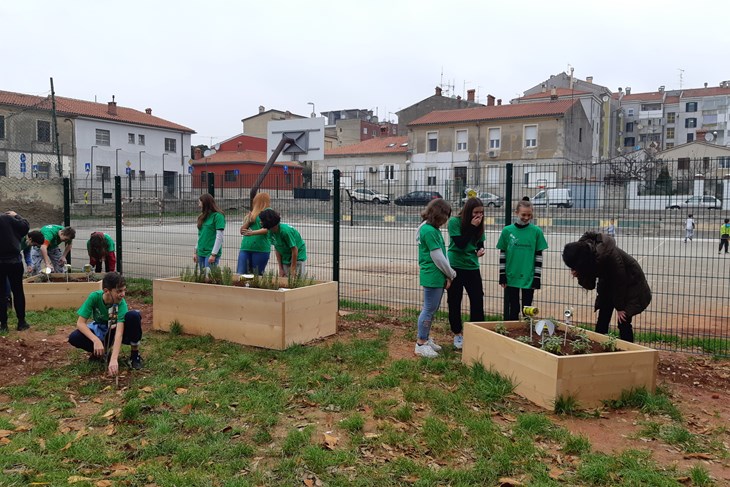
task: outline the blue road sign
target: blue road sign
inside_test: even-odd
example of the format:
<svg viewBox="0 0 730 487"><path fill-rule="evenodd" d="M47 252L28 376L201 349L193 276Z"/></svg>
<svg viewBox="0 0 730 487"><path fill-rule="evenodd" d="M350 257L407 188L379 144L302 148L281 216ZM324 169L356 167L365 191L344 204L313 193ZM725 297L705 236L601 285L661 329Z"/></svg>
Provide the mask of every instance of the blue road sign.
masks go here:
<svg viewBox="0 0 730 487"><path fill-rule="evenodd" d="M26 163L25 162L21 162L20 165L20 172L22 173L26 173L27 169L26 167Z"/></svg>
<svg viewBox="0 0 730 487"><path fill-rule="evenodd" d="M85 163L85 172L90 172L91 168L91 164L89 163Z"/></svg>
<svg viewBox="0 0 730 487"><path fill-rule="evenodd" d="M131 168L129 167L126 168L126 173L127 175L131 174Z"/></svg>
<svg viewBox="0 0 730 487"><path fill-rule="evenodd" d="M285 165L283 167L283 172L284 174L288 174L288 167L289 166Z"/></svg>
<svg viewBox="0 0 730 487"><path fill-rule="evenodd" d="M193 168L192 166L188 166L188 173L191 174L193 173Z"/></svg>
<svg viewBox="0 0 730 487"><path fill-rule="evenodd" d="M34 172L37 172L38 170L38 166L37 164L33 164L32 168Z"/></svg>
<svg viewBox="0 0 730 487"><path fill-rule="evenodd" d="M26 155L23 153L21 153L20 158L21 163L25 163L26 161Z"/></svg>

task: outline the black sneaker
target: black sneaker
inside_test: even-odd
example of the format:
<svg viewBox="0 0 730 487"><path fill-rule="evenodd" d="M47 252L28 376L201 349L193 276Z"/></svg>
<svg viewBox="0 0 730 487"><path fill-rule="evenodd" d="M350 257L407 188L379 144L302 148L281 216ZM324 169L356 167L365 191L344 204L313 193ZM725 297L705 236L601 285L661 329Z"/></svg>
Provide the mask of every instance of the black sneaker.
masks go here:
<svg viewBox="0 0 730 487"><path fill-rule="evenodd" d="M17 330L20 331L26 330L30 328L30 325L26 322L19 322L17 326Z"/></svg>
<svg viewBox="0 0 730 487"><path fill-rule="evenodd" d="M143 368L143 361L140 355L136 353L136 355L130 357L130 367L135 370L139 370Z"/></svg>

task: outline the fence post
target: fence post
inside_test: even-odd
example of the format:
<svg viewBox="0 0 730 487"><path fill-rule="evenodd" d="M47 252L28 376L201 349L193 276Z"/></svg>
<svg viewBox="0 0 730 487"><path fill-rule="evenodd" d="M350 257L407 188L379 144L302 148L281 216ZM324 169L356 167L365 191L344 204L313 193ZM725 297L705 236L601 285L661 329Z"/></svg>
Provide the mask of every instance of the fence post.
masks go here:
<svg viewBox="0 0 730 487"><path fill-rule="evenodd" d="M64 204L63 213L64 227L69 227L71 222L70 211L70 194L71 190L70 179L67 177L63 177L63 206ZM71 265L71 254L70 251L66 258L67 262Z"/></svg>
<svg viewBox="0 0 730 487"><path fill-rule="evenodd" d="M114 176L115 208L116 243L117 270L119 273L123 273L123 253L122 230L122 185L121 176Z"/></svg>
<svg viewBox="0 0 730 487"><path fill-rule="evenodd" d="M504 210L504 226L510 225L512 220L512 197L513 175L513 163L506 163L505 193L504 200L505 201ZM509 301L506 287L503 292L503 319L507 319L509 307Z"/></svg>
<svg viewBox="0 0 730 487"><path fill-rule="evenodd" d="M333 174L334 191L333 210L333 281L338 282L338 297L339 295L339 288L340 244L340 177L341 173L339 169L334 169Z"/></svg>
<svg viewBox="0 0 730 487"><path fill-rule="evenodd" d="M215 197L215 174L211 172L207 172L207 180L208 192L211 196Z"/></svg>

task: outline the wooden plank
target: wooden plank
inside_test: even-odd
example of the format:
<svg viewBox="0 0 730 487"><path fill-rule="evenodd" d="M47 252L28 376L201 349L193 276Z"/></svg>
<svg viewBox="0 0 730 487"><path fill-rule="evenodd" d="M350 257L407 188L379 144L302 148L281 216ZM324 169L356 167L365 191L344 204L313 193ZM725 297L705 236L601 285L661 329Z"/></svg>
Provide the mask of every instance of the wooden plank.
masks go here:
<svg viewBox="0 0 730 487"><path fill-rule="evenodd" d="M24 282L23 285L26 302L26 311L36 311L55 308L79 308L87 298L91 292L101 289L101 281L96 282L66 283L47 283L49 282L40 283Z"/></svg>
<svg viewBox="0 0 730 487"><path fill-rule="evenodd" d="M284 327L284 347L297 343L305 343L314 339L335 334L337 330L338 298L336 282L329 282L301 289L307 293L297 294L287 298L283 311ZM290 290L284 293L289 294Z"/></svg>

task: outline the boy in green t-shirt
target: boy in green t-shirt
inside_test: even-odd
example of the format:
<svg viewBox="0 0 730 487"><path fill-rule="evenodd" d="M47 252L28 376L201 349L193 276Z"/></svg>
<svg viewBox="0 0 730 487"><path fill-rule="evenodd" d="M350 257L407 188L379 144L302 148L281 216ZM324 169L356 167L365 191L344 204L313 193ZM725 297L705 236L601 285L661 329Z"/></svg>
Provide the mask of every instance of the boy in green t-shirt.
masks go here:
<svg viewBox="0 0 730 487"><path fill-rule="evenodd" d="M53 272L58 273L65 272L66 257L70 254L72 247L72 243L75 236L75 230L71 227L64 227L60 225L45 225L40 230L40 236L31 239L31 243L34 247L31 251L32 273L37 274L41 272L42 268L51 268ZM65 243L63 252L59 247L61 243Z"/></svg>
<svg viewBox="0 0 730 487"><path fill-rule="evenodd" d="M85 350L91 354L90 360L102 360L104 356L108 356L108 371L110 376L116 376L118 372L118 358L122 344L131 345L130 365L133 369L142 369L142 360L139 353L139 345L142 335L140 311L129 311L125 300L126 286L125 278L116 272L108 272L102 280L102 289L91 293L78 311L77 329L69 335L68 342L75 347Z"/></svg>
<svg viewBox="0 0 730 487"><path fill-rule="evenodd" d="M286 224L280 223L280 216L272 209L266 209L259 214L262 227L269 231L269 235L273 243L279 267L279 276L284 277L292 275L305 275L305 262L307 258L306 249L306 245L299 232L294 228Z"/></svg>

